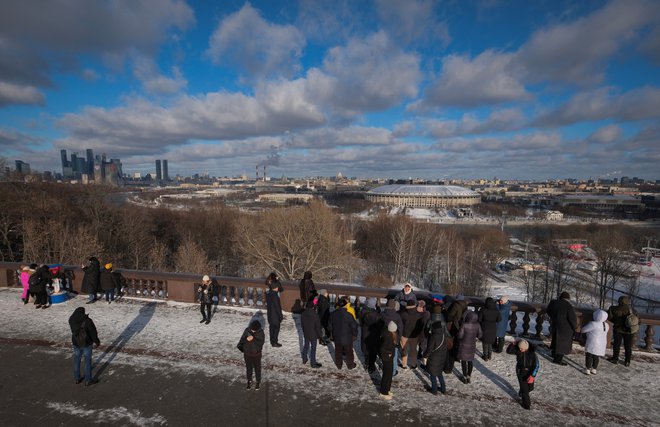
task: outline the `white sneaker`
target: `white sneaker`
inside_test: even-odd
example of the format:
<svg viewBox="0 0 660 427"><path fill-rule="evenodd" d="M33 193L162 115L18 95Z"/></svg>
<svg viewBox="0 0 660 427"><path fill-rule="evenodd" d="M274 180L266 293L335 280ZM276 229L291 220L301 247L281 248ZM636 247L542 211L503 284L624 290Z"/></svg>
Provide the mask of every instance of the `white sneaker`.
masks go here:
<svg viewBox="0 0 660 427"><path fill-rule="evenodd" d="M586 368L585 368L584 372L586 375L590 375L591 373L590 369Z"/></svg>
<svg viewBox="0 0 660 427"><path fill-rule="evenodd" d="M392 400L393 397L391 395L387 394L379 394L380 397L385 400Z"/></svg>
<svg viewBox="0 0 660 427"><path fill-rule="evenodd" d="M597 370L595 369L591 369L591 374L595 375L597 374Z"/></svg>

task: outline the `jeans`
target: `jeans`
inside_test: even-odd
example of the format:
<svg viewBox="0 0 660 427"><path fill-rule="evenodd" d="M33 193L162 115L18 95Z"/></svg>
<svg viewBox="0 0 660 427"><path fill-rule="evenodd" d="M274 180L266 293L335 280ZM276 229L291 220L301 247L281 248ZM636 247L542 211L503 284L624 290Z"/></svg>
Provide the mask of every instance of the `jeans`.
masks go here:
<svg viewBox="0 0 660 427"><path fill-rule="evenodd" d="M106 301L114 301L114 296L115 290L113 287L113 289L105 291L105 297Z"/></svg>
<svg viewBox="0 0 660 427"><path fill-rule="evenodd" d="M446 390L445 381L444 382L444 377L442 373L438 376L432 374L430 375L431 381L431 392L435 394L438 390L438 381L439 379L440 392L444 394Z"/></svg>
<svg viewBox="0 0 660 427"><path fill-rule="evenodd" d="M396 375L398 372L398 368L399 352L399 348L397 347L396 346L394 350L393 365L393 375Z"/></svg>
<svg viewBox="0 0 660 427"><path fill-rule="evenodd" d="M304 339L303 354L303 361L306 362L308 354L311 345L311 352L309 352L309 359L312 365L316 365L316 356L317 340L315 339L308 340L307 338Z"/></svg>
<svg viewBox="0 0 660 427"><path fill-rule="evenodd" d="M92 380L92 345L80 348L76 346L73 347L74 353L73 362L74 366L74 374L75 380L79 380L81 377L80 366L81 360L81 356L84 356L85 369L84 376L84 381L87 383Z"/></svg>

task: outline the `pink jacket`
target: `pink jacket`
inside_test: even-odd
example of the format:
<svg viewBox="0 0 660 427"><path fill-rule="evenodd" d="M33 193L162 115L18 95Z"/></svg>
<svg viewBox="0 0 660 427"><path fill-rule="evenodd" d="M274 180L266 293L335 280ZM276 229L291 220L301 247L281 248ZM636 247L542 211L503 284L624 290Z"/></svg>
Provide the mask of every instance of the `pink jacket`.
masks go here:
<svg viewBox="0 0 660 427"><path fill-rule="evenodd" d="M30 273L26 271L22 271L20 275L20 277L21 283L23 287L23 291L22 298L26 298L28 294L29 290L29 281Z"/></svg>

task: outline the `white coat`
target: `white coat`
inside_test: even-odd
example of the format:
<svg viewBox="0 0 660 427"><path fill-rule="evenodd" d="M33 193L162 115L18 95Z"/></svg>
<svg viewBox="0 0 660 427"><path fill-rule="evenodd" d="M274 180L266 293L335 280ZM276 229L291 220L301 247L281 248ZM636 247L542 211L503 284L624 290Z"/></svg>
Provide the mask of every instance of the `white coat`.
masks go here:
<svg viewBox="0 0 660 427"><path fill-rule="evenodd" d="M609 325L606 321L608 316L606 312L602 310L596 310L593 316L594 320L590 322L581 329L582 333L586 334L586 339L585 352L598 356L604 356L605 354L607 342L607 336L609 329Z"/></svg>

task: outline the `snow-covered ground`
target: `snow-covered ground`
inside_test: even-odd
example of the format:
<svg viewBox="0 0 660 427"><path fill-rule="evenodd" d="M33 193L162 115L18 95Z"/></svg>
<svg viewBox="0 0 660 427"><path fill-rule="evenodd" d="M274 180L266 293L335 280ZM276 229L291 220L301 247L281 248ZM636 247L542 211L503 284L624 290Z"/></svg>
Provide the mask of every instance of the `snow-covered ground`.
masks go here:
<svg viewBox="0 0 660 427"><path fill-rule="evenodd" d="M377 414L360 412L362 405L380 405L379 415L415 408L419 411L420 419L410 419L410 425L436 424L485 425L629 425L642 426L659 425L660 417L658 394L660 383L660 354L635 353L629 369L602 361L596 376L586 376L581 373L585 356L577 345L568 366L560 368L541 356L541 368L535 390L532 394L532 411L524 411L517 402L517 386L514 357L504 354L494 354L491 361L485 362L476 357L472 385L463 385L454 374L447 376L447 396L432 396L423 389L430 380L420 371L400 370L392 389L395 396L391 402L381 402L375 386L366 372L359 368L354 371L337 371L328 348L319 346L318 359L324 366L316 371L301 363L300 352L299 318L286 313L280 336L283 348L273 349L267 343L264 349L264 380L290 389L289 405L330 405L334 402L350 403L359 419L365 420ZM127 300L108 305L104 301L85 306L86 298L81 296L45 310L35 310L32 305L22 305L19 289L0 288L0 338L45 340L53 343L52 351L69 358L70 331L66 321L75 308L84 306L97 326L102 346L93 353L96 366L107 366L101 375L102 381L113 381L113 367L130 365L134 369L161 369L165 375L172 370L193 375L205 375L226 383L245 382L242 356L235 347L241 334L253 317L262 320L265 313L252 309L222 308L209 325L198 324L201 317L197 304L174 304ZM59 402L53 395L51 407L66 407L67 402ZM167 424L167 419L161 417L150 424ZM210 363L199 364L200 354ZM388 424L386 415L379 424ZM200 339L200 330L208 339Z"/></svg>

